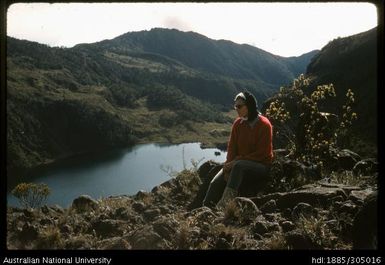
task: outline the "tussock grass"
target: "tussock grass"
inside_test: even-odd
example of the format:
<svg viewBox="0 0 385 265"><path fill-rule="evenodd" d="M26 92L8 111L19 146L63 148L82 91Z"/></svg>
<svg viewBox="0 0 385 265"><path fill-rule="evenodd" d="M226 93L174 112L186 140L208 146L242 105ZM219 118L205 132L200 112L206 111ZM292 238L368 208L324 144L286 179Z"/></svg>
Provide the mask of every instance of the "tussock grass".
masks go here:
<svg viewBox="0 0 385 265"><path fill-rule="evenodd" d="M181 222L176 238L176 245L177 249L189 249L190 247L190 231L191 229L188 223L189 222Z"/></svg>
<svg viewBox="0 0 385 265"><path fill-rule="evenodd" d="M241 210L238 206L236 202L234 200L230 200L224 209L224 221L237 221L240 219L241 215Z"/></svg>
<svg viewBox="0 0 385 265"><path fill-rule="evenodd" d="M265 238L264 238L260 244L261 249L266 250L280 250L289 249L289 247L287 244L284 234L281 233L283 232L274 232L271 237Z"/></svg>
<svg viewBox="0 0 385 265"><path fill-rule="evenodd" d="M326 249L334 249L337 242L337 238L330 229L326 222L325 218L322 217L306 216L301 215L297 221L297 225L303 235L311 239L313 243Z"/></svg>
<svg viewBox="0 0 385 265"><path fill-rule="evenodd" d="M332 172L330 176L330 180L335 183L347 185L356 186L360 186L364 184L364 182L360 177L354 176L353 172L351 171L345 170L341 172Z"/></svg>
<svg viewBox="0 0 385 265"><path fill-rule="evenodd" d="M99 202L99 206L102 207L108 207L112 209L125 208L131 207L132 201L130 198L118 197L112 197L110 198L103 198L98 200Z"/></svg>
<svg viewBox="0 0 385 265"><path fill-rule="evenodd" d="M144 193L142 197L139 200L143 202L145 206L146 207L152 205L154 201L154 196L150 193L146 193L148 192Z"/></svg>
<svg viewBox="0 0 385 265"><path fill-rule="evenodd" d="M230 244L231 248L236 249L244 249L244 243L248 240L250 236L248 232L246 227L228 226L224 224L220 223L220 224L213 225L211 228L211 235L212 239L224 238Z"/></svg>
<svg viewBox="0 0 385 265"><path fill-rule="evenodd" d="M37 240L36 243L35 247L38 249L63 249L64 245L64 241L62 237L61 233L58 227L54 226L49 226L44 230L42 231Z"/></svg>

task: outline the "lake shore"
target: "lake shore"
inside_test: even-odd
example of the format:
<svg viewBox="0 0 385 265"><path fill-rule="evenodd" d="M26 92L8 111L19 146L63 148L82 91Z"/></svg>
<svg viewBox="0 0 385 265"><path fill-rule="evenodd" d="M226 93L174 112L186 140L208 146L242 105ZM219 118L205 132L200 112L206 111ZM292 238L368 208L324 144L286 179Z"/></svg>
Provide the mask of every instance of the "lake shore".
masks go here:
<svg viewBox="0 0 385 265"><path fill-rule="evenodd" d="M187 122L186 124L174 126L170 128L155 128L153 131L148 128L141 128L140 134L142 135L135 144L123 146L118 146L98 148L97 146L92 150L85 150L81 152L63 154L59 156L45 159L39 163L31 163L32 166L12 171L7 173L7 187L8 187L25 179L25 176L30 174L30 172L36 171L56 164L66 160L89 155L94 153L107 152L117 148L131 147L137 144L147 144L151 143L164 144L178 144L196 142L200 142L202 148L217 148L223 151L225 151L231 127L231 123L199 122ZM234 113L230 112L226 116L233 118Z"/></svg>
<svg viewBox="0 0 385 265"><path fill-rule="evenodd" d="M7 189L10 191L18 184L22 182L33 183L44 183L50 188L51 193L47 200L47 205L52 205L57 204L65 208L73 199L81 194L88 194L96 198L122 194L133 194L141 190L150 190L155 186L173 177L175 173L185 169L192 168L208 160L215 161L221 163L226 159L226 153L214 148L206 149L202 149L199 142L194 143L174 144L157 144L153 143L147 144L138 144L132 147L126 148L122 148L101 152L97 152L58 161L36 170L29 175L22 181L14 183L15 184ZM14 197L8 192L8 201L9 205L18 205Z"/></svg>

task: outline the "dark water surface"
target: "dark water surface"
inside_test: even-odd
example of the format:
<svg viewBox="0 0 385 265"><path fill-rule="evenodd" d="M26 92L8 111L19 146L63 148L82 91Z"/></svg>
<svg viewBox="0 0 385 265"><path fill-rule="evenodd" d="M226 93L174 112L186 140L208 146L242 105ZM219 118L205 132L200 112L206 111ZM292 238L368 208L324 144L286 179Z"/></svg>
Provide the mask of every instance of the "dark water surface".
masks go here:
<svg viewBox="0 0 385 265"><path fill-rule="evenodd" d="M83 194L87 194L96 199L116 195L132 195L136 193L140 190L150 191L155 186L171 178L163 169L171 169L175 171L181 171L184 167L191 168L192 166L191 160L200 161L199 165L206 161L211 159L218 162L225 162L226 153L216 149L201 149L199 143L189 143L185 144L174 145L162 144L144 144L129 148L116 150L69 159L65 160L35 172L33 177L29 178L29 182L40 183L45 183L50 187L51 193L45 203L49 205L57 204L63 207L69 207L74 199ZM17 198L8 193L7 196L7 204L11 206L19 206Z"/></svg>

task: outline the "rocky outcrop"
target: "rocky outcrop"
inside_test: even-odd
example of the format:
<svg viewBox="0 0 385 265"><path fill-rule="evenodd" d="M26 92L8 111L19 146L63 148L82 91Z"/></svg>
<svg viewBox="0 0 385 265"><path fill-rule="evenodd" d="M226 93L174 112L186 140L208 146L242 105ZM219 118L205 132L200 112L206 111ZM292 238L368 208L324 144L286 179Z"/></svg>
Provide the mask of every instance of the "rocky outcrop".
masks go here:
<svg viewBox="0 0 385 265"><path fill-rule="evenodd" d="M81 195L81 196L75 199L72 204L72 208L77 211L80 212L90 209L96 209L98 205L98 202L92 199L90 196L86 195Z"/></svg>
<svg viewBox="0 0 385 265"><path fill-rule="evenodd" d="M153 188L151 192L140 191L132 196L109 197L97 200L85 195L75 198L70 208L64 209L59 206L45 206L34 209L7 208L7 248L12 249L289 249L331 249L376 248L375 231L370 238L364 238L362 231L374 225L366 221L376 219L376 208L372 202L378 197L375 192L377 188L373 184L376 174L372 175L353 185L338 183L331 177L314 180L309 177L309 182L286 191L284 186L271 187L262 193L252 197L238 197L223 210L201 206L198 199L195 206L191 206L203 181L218 170L219 164L206 162L196 171L184 170L176 177ZM285 172L292 178L306 175L301 164L292 163L294 172ZM278 170L272 170L271 177L276 178L283 173L279 171L285 164L279 159ZM360 178L352 173L353 178Z"/></svg>
<svg viewBox="0 0 385 265"><path fill-rule="evenodd" d="M353 173L357 175L372 175L376 172L377 172L378 163L377 163L376 159L372 158L367 158L369 159L364 159L356 163L353 168Z"/></svg>
<svg viewBox="0 0 385 265"><path fill-rule="evenodd" d="M378 233L377 211L378 207L377 202L378 195L376 191L366 195L363 206L358 212L354 220L353 225L353 247L356 249L372 249L377 247Z"/></svg>

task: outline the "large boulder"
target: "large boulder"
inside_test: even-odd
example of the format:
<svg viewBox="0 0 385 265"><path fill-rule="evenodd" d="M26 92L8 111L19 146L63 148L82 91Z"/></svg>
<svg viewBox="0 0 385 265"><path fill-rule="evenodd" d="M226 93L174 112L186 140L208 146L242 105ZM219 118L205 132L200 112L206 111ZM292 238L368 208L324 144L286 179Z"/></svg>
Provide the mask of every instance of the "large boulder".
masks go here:
<svg viewBox="0 0 385 265"><path fill-rule="evenodd" d="M293 208L292 213L292 218L293 220L298 219L303 216L306 217L313 216L311 215L316 215L316 212L314 208L309 204L302 202L300 202Z"/></svg>
<svg viewBox="0 0 385 265"><path fill-rule="evenodd" d="M330 158L328 162L327 160L327 163L330 169L335 170L352 170L354 166L357 162L361 160L361 157L357 154L350 150L346 149L340 150L335 148L330 150Z"/></svg>
<svg viewBox="0 0 385 265"><path fill-rule="evenodd" d="M251 222L258 217L261 213L261 212L255 204L255 203L248 198L242 197L236 197L234 200L235 203L240 210L240 220L242 223L247 224Z"/></svg>
<svg viewBox="0 0 385 265"><path fill-rule="evenodd" d="M149 225L145 225L145 226L138 229L134 231L125 237L128 241L132 247L132 249L165 249L167 245L165 241L159 234L155 232L153 226Z"/></svg>
<svg viewBox="0 0 385 265"><path fill-rule="evenodd" d="M352 151L347 149L342 149L337 155L338 160L339 168L345 170L352 170L356 163L361 160L361 157L357 154Z"/></svg>
<svg viewBox="0 0 385 265"><path fill-rule="evenodd" d="M211 178L212 179L215 175L222 167L223 165L213 161L209 160L201 165L198 169L198 173L200 178L202 181L207 178Z"/></svg>
<svg viewBox="0 0 385 265"><path fill-rule="evenodd" d="M205 222L209 223L213 220L218 217L213 211L211 208L204 206L195 209L191 211L191 214L197 222L201 223Z"/></svg>
<svg viewBox="0 0 385 265"><path fill-rule="evenodd" d="M373 192L373 190L371 189L367 189L363 190L353 190L350 194L348 199L354 202L359 204L364 202L368 196L372 194Z"/></svg>
<svg viewBox="0 0 385 265"><path fill-rule="evenodd" d="M106 239L103 240L98 242L98 249L107 250L120 250L131 249L131 248L130 244L127 241L120 237L115 237Z"/></svg>
<svg viewBox="0 0 385 265"><path fill-rule="evenodd" d="M356 175L372 175L376 172L377 172L378 163L377 163L376 159L372 158L367 158L369 159L364 159L356 163L353 168L353 173Z"/></svg>
<svg viewBox="0 0 385 265"><path fill-rule="evenodd" d="M211 181L215 176L222 168L222 165L212 161L207 161L198 169L198 173L201 180L202 180L202 184L200 186L196 195L193 200L187 207L190 211L197 208L202 207L205 196Z"/></svg>
<svg viewBox="0 0 385 265"><path fill-rule="evenodd" d="M279 191L287 191L293 188L298 179L306 179L308 182L320 180L322 176L321 172L321 168L319 165L307 163L309 164L302 163L296 160L291 159L288 157L284 157L278 156L273 162L270 172L269 181L266 191L267 192L271 193Z"/></svg>
<svg viewBox="0 0 385 265"><path fill-rule="evenodd" d="M176 182L177 182L175 178L172 178L164 182L159 185L154 187L151 191L151 193L155 193L159 191L161 188L172 189L176 187Z"/></svg>
<svg viewBox="0 0 385 265"><path fill-rule="evenodd" d="M93 199L88 195L82 195L73 200L72 207L72 208L78 212L93 210L97 209L98 205L98 202Z"/></svg>
<svg viewBox="0 0 385 265"><path fill-rule="evenodd" d="M280 209L292 208L299 203L306 203L313 206L317 206L321 205L327 207L332 201L332 199L341 196L346 200L348 196L348 191L344 190L343 185L336 187L330 187L320 186L320 184L309 184L301 187L295 190L288 192L282 192L272 193L267 195L256 197L251 198L254 203L258 206L262 206L267 202L271 200L276 200L276 206ZM351 186L350 189L354 189Z"/></svg>
<svg viewBox="0 0 385 265"><path fill-rule="evenodd" d="M117 236L122 235L123 231L122 230L124 222L122 221L115 220L109 219L105 219L107 220L95 220L91 225L92 229L97 233L95 234L104 238L113 236Z"/></svg>
<svg viewBox="0 0 385 265"><path fill-rule="evenodd" d="M263 213L272 213L276 211L277 209L276 201L272 199L273 200L270 200L261 206L260 208Z"/></svg>
<svg viewBox="0 0 385 265"><path fill-rule="evenodd" d="M317 249L322 249L322 246L321 246L311 238L297 229L285 233L285 239L288 246L292 249L296 250Z"/></svg>
<svg viewBox="0 0 385 265"><path fill-rule="evenodd" d="M152 209L148 209L143 212L143 217L144 215L145 220L150 221L152 221L159 217L161 213L159 208L150 208Z"/></svg>

